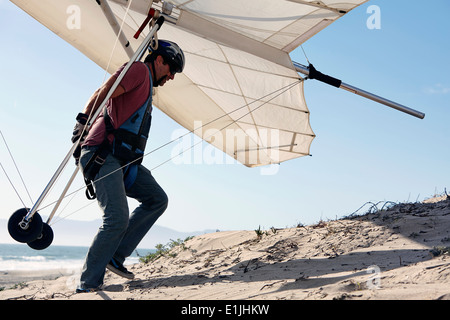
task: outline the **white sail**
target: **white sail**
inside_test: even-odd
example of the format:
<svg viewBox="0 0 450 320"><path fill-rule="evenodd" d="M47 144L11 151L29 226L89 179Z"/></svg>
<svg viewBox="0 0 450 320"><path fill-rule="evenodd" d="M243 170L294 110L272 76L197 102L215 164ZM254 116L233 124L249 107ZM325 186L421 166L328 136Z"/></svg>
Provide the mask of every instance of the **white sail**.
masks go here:
<svg viewBox="0 0 450 320"><path fill-rule="evenodd" d="M186 57L186 66L184 72L176 75L175 79L157 90L153 104L181 125L245 165L249 167L277 163L309 154L310 146L315 136L309 124L309 113L303 94L303 84L292 63L289 53L312 36L366 0L324 0L320 1L278 0L173 0L172 16L176 24L165 23L158 33L158 38L174 41L183 49ZM133 36L147 16L151 6L161 8L161 3L142 0L111 0L106 3L111 10L112 16L105 13L96 0L11 0L17 5L101 67L111 73L126 62L148 32L146 27L137 40ZM120 25L123 35L117 36ZM110 25L116 21L115 28Z"/></svg>

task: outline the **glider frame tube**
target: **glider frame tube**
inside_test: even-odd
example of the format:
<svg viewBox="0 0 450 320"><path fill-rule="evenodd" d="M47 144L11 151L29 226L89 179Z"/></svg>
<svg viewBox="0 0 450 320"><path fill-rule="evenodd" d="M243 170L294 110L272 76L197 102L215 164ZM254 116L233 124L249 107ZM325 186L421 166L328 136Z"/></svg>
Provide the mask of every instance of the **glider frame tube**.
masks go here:
<svg viewBox="0 0 450 320"><path fill-rule="evenodd" d="M293 64L296 71L310 77L311 79L315 79L326 83L341 89L343 89L366 98L376 102L380 103L397 110L418 118L422 120L425 116L425 114L421 112L392 101L371 93L353 86L345 83L340 80L323 74L314 69L311 65L307 67L299 63L292 61Z"/></svg>
<svg viewBox="0 0 450 320"><path fill-rule="evenodd" d="M127 64L114 83L103 101L94 114L90 119L86 127L87 131L94 121L102 111L107 102L110 98L133 63L140 57L142 52L147 48L149 44L157 30L161 27L164 21L164 17L160 16L156 22L154 26L139 47L135 52L133 56ZM25 227L36 212L38 208L49 192L67 164L76 148L78 146L79 140L72 145L70 150L65 157L48 184L26 216L24 218Z"/></svg>
<svg viewBox="0 0 450 320"><path fill-rule="evenodd" d="M129 58L131 59L134 53L130 45L130 44L122 30L117 20L114 15L112 10L107 1L103 0L99 1L97 1L109 23L115 33L116 33L123 48L126 52Z"/></svg>

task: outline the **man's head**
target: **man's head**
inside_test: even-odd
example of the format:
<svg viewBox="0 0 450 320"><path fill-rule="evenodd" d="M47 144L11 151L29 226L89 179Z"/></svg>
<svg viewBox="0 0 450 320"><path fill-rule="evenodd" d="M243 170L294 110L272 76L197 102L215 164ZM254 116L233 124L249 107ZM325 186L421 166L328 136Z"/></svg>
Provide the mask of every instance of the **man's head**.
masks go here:
<svg viewBox="0 0 450 320"><path fill-rule="evenodd" d="M184 54L180 47L175 43L170 41L164 40L159 40L157 48L155 50L149 47L149 53L145 59L144 63L150 63L152 67L153 71L153 86L163 86L166 81L173 79L176 73L180 73L184 70L185 60Z"/></svg>

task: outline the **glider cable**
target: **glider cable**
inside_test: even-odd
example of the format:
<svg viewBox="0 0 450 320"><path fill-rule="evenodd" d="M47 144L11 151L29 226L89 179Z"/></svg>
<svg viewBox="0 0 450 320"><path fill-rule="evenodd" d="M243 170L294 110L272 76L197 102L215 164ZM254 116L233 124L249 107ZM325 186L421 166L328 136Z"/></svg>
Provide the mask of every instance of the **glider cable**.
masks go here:
<svg viewBox="0 0 450 320"><path fill-rule="evenodd" d="M254 103L259 102L263 101L261 104L223 127L219 131L223 130L235 123L244 117L260 108L276 98L294 87L303 81L303 79L299 79L294 82L279 89L277 89L270 93L249 103L243 105L202 125L194 129L189 131L182 135L169 141L158 147L150 151L141 157L115 170L89 183L92 184L101 180L121 170L125 167L137 161L146 156L155 152L196 131L222 118L240 110L249 106ZM174 158L181 155L186 152L190 150L202 142L211 137L206 137L201 140L188 148L188 149L183 150L178 154L166 160L152 168L151 171L152 171L171 161ZM86 185L83 186L65 195L64 198L68 197L86 188ZM56 203L56 201L41 208L42 210ZM82 209L78 209L64 217L64 218L76 212ZM262 99L272 96L270 95L275 95L266 101ZM82 207L85 208L86 206Z"/></svg>
<svg viewBox="0 0 450 320"><path fill-rule="evenodd" d="M14 190L19 199L24 207L27 207L24 202L18 191L10 178L1 162L0 161L0 165L10 184ZM0 133L12 159L17 170L23 182L23 180L19 170L10 151L2 132L0 130ZM24 183L24 186L28 193L28 191L25 185Z"/></svg>
<svg viewBox="0 0 450 320"><path fill-rule="evenodd" d="M0 165L7 178L15 192L24 207L27 207L24 202L14 185L8 175L5 169L1 163L0 161Z"/></svg>
<svg viewBox="0 0 450 320"><path fill-rule="evenodd" d="M295 82L273 92L263 97L242 106L237 109L232 111L217 118L211 121L206 124L200 126L200 127L190 131L176 139L173 140L165 144L167 145L181 138L202 128L207 125L241 109L248 106L253 103L261 100L266 97L279 91L276 95L255 108L246 113L237 119L231 122L223 127L218 131L220 132L224 130L228 127L237 122L241 119L255 111L271 101L282 94L286 92L295 86L303 80L299 80ZM209 137L204 138L198 142L194 144L187 149L182 151L178 154L165 161L150 170L154 170L157 168L188 151L192 149L199 144L208 139L214 135L210 135ZM151 150L149 154L155 151L157 150Z"/></svg>
<svg viewBox="0 0 450 320"><path fill-rule="evenodd" d="M306 53L303 47L303 45L300 45L301 48L306 59L308 63L309 65L310 63L310 62Z"/></svg>

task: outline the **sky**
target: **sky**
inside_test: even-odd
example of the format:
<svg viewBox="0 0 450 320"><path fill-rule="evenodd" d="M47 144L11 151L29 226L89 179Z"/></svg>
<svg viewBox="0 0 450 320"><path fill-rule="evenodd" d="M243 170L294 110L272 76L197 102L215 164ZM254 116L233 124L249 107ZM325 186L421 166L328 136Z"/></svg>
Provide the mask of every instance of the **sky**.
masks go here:
<svg viewBox="0 0 450 320"><path fill-rule="evenodd" d="M425 119L421 120L350 93L313 80L307 80L304 87L306 102L311 113L310 122L316 137L311 146L311 156L299 158L281 164L274 175L263 175L260 168L248 168L238 164L182 164L169 161L151 172L169 196L169 207L156 224L184 232L204 230L248 230L293 227L299 224L305 225L349 215L368 202L390 201L394 202L421 201L450 188L450 128L448 124L450 117L450 19L450 4L448 0L413 1L407 0L373 0L357 8L306 42L303 48L310 62L320 71L355 86L425 113ZM0 0L0 32L1 36L0 65L0 128L25 183L24 187L3 140L0 138L0 161L21 196L21 201L2 170L0 173L0 219L7 220L14 211L36 200L71 147L70 139L76 116L91 95L105 80L106 72L9 1ZM58 219L95 220L102 216L96 203L85 198L82 178L78 175L71 190L82 188L60 211L51 222L56 235ZM154 113L148 150L152 150L171 140L181 127L156 109ZM55 201L75 167L72 161L39 211L43 217L48 216ZM151 169L171 158L175 143L147 156L142 164ZM290 53L293 61L308 64L303 51L299 48ZM370 6L375 6L379 15L375 16ZM130 200L130 209L137 205Z"/></svg>

